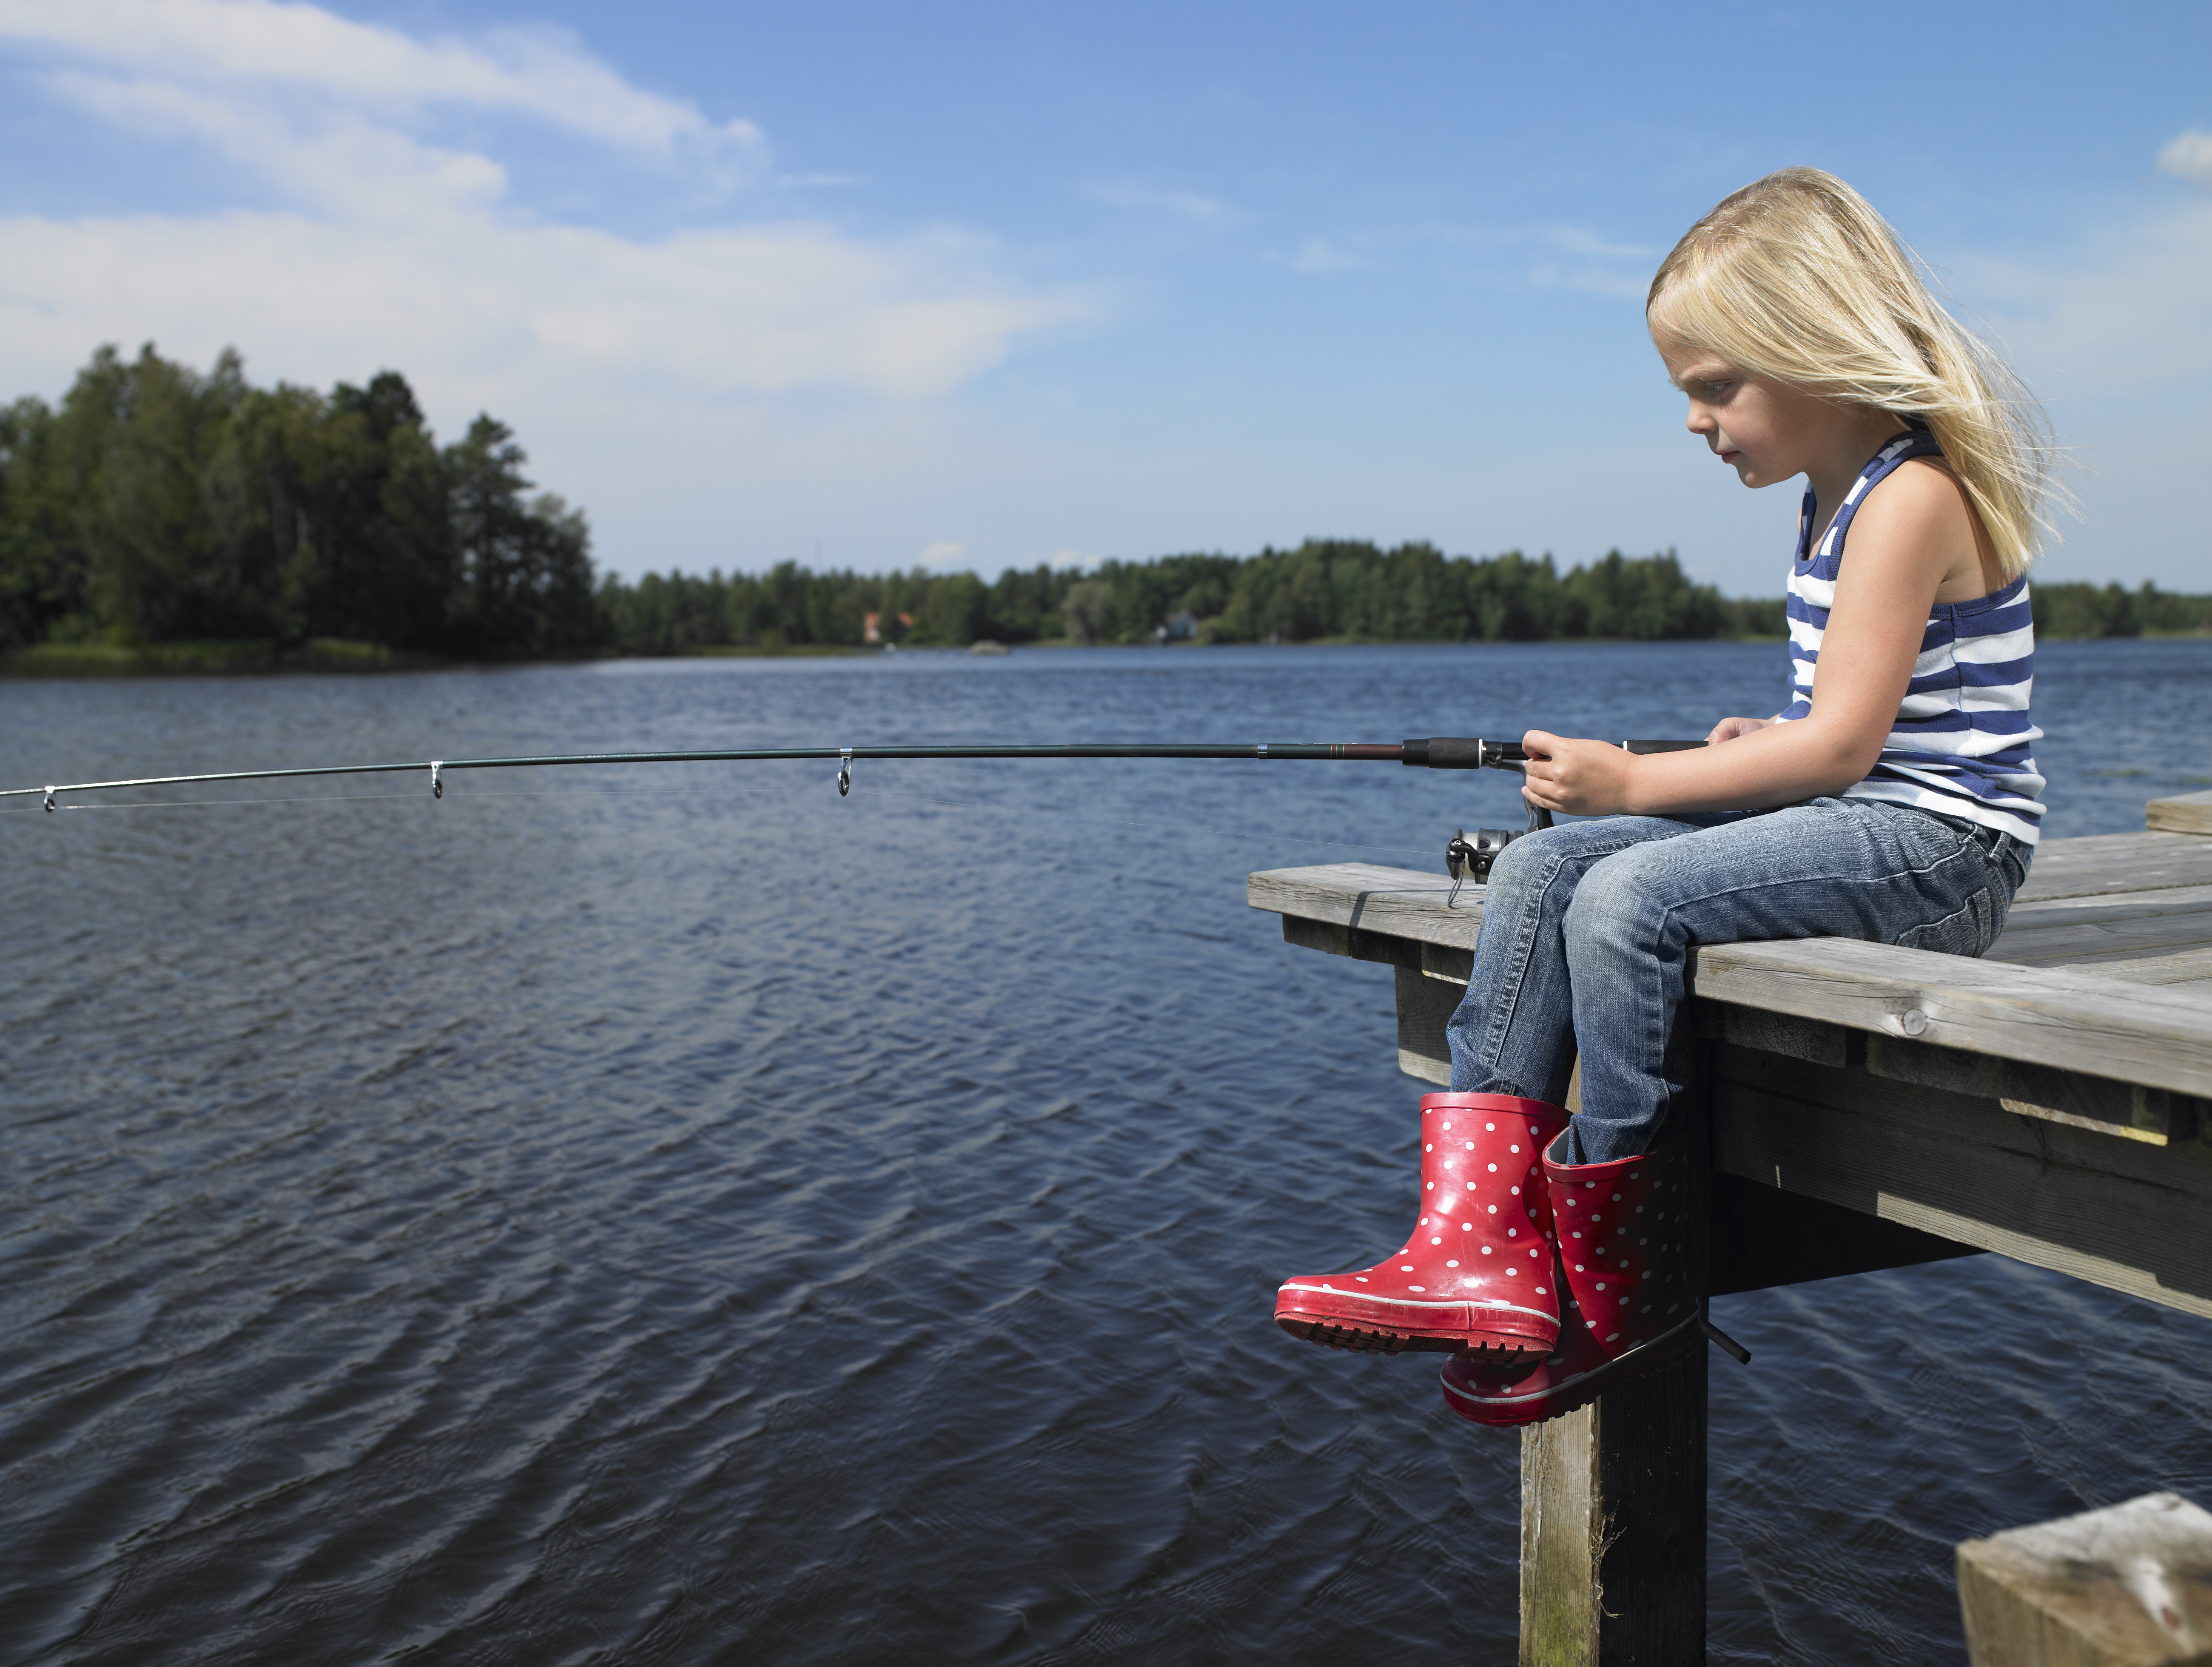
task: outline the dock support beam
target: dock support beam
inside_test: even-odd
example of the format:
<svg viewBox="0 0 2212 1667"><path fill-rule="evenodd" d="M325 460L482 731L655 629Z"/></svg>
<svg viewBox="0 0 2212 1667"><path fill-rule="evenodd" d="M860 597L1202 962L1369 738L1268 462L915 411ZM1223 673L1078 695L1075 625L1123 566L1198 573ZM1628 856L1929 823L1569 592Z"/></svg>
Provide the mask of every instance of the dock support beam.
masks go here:
<svg viewBox="0 0 2212 1667"><path fill-rule="evenodd" d="M1583 1410L1526 1428L1522 1434L1521 1667L1684 1667L1705 1659L1707 1349L1702 1345L1616 1388Z"/></svg>
<svg viewBox="0 0 2212 1667"><path fill-rule="evenodd" d="M1520 1667L1696 1667L1705 1659L1708 1348L1701 1342L1670 1361L1626 1381L1581 1410L1523 1429L1522 1452ZM1709 1131L1705 1048L1692 1044L1683 1106L1693 1149L1690 1209L1692 1265L1703 1266L1709 1254ZM1579 1063L1565 1098L1570 1111L1580 1111Z"/></svg>

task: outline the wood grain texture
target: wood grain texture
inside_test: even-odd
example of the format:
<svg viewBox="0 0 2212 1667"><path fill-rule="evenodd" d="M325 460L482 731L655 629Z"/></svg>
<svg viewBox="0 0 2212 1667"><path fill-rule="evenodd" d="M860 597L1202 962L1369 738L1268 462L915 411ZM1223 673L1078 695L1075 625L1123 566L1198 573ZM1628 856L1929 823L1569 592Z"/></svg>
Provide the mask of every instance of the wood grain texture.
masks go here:
<svg viewBox="0 0 2212 1667"><path fill-rule="evenodd" d="M2125 984L2180 985L2212 979L2212 885L2161 888L2144 892L2049 900L2014 906L2003 932L1984 959L1990 961L2068 969Z"/></svg>
<svg viewBox="0 0 2212 1667"><path fill-rule="evenodd" d="M2151 800L2146 806L2146 820L2148 829L2195 836L2212 835L2212 791Z"/></svg>
<svg viewBox="0 0 2212 1667"><path fill-rule="evenodd" d="M2043 841L2016 901L2025 902L2212 883L2212 842L2179 833L2148 831Z"/></svg>
<svg viewBox="0 0 2212 1667"><path fill-rule="evenodd" d="M1399 1064L1402 1071L1425 1082L1449 1088L1452 1075L1445 1026L1464 995L1464 986L1437 980L1401 966L1395 970Z"/></svg>
<svg viewBox="0 0 2212 1667"><path fill-rule="evenodd" d="M2212 995L2190 987L2122 986L2079 972L2006 965L1838 938L1700 946L1693 951L1692 990L1702 998L1816 1018L1862 1030L1905 1037L2198 1095L2212 1095Z"/></svg>
<svg viewBox="0 0 2212 1667"><path fill-rule="evenodd" d="M2148 1494L2113 1506L1963 1543L1956 1549L1956 1569L1970 1659L1974 1667L2181 1667L2186 1664L2212 1664L2212 1515L2175 1494Z"/></svg>
<svg viewBox="0 0 2212 1667"><path fill-rule="evenodd" d="M2212 839L2148 833L2048 842L1992 957L1981 961L1829 938L1700 947L1694 954L1692 992L1711 1002L1860 1032L1900 1035L2185 1094L2212 1097ZM1335 864L1255 873L1247 882L1251 905L1283 914L1291 940L1413 969L1446 983L1459 974L1480 926L1481 888L1467 888L1453 908L1444 877L1368 864Z"/></svg>
<svg viewBox="0 0 2212 1667"><path fill-rule="evenodd" d="M1869 1072L1877 1076L1999 1101L2009 1112L2160 1144L2194 1137L2206 1124L2207 1102L2188 1095L1998 1057L1881 1035L1865 1037L1862 1060Z"/></svg>
<svg viewBox="0 0 2212 1667"><path fill-rule="evenodd" d="M1411 939L1361 930L1346 925L1285 914L1281 920L1285 942L1334 955L1418 968L1425 946Z"/></svg>
<svg viewBox="0 0 2212 1667"><path fill-rule="evenodd" d="M2160 1304L2212 1318L2212 1145L2194 1139L2157 1147L2012 1113L1996 1100L1878 1077L1863 1070L1833 1070L1720 1044L1713 1049L1713 1162L1716 1169L2015 1258Z"/></svg>
<svg viewBox="0 0 2212 1667"><path fill-rule="evenodd" d="M1795 1015L1767 1012L1693 998L1689 1003L1689 1021L1696 1034L1705 1038L1836 1068L1860 1063L1863 1053L1863 1034L1837 1025Z"/></svg>
<svg viewBox="0 0 2212 1667"><path fill-rule="evenodd" d="M2212 980L2212 949L2202 949L2163 955L2114 958L2076 964L2075 970L2110 982L2143 985L2199 986L2199 994Z"/></svg>
<svg viewBox="0 0 2212 1667"><path fill-rule="evenodd" d="M1685 1667L1705 1660L1708 1349L1701 1340L1677 1356L1623 1382L1579 1411L1523 1430L1520 1660L1523 1667ZM1705 1262L1711 1169L1705 1162L1704 1046L1698 1047L1689 1078L1692 1198L1693 1266Z"/></svg>
<svg viewBox="0 0 2212 1667"><path fill-rule="evenodd" d="M1522 1434L1520 1662L1523 1667L1683 1667L1705 1660L1707 1348L1701 1344L1621 1385L1578 1412L1527 1428Z"/></svg>
<svg viewBox="0 0 2212 1667"><path fill-rule="evenodd" d="M1523 1428L1521 1440L1520 1667L1587 1667L1595 1663L1600 1615L1592 1531L1596 1518L1595 1447L1599 1411L1595 1405Z"/></svg>
<svg viewBox="0 0 2212 1667"><path fill-rule="evenodd" d="M1366 864L1340 864L1261 871L1248 879L1248 900L1256 908L1471 949L1480 924L1485 887L1462 887L1456 907L1445 906L1451 882L1443 876ZM2042 906L2076 900L2101 900L2126 912L2152 912L2212 898L2212 840L2167 833L2148 832L2043 841L2012 911L2014 922L2026 925ZM2196 890L2194 898L2132 895Z"/></svg>
<svg viewBox="0 0 2212 1667"><path fill-rule="evenodd" d="M2106 920L2033 919L2008 926L1984 959L2012 964L2058 966L2090 962L2106 958L2140 957L2212 948L2212 904L2203 906Z"/></svg>
<svg viewBox="0 0 2212 1667"><path fill-rule="evenodd" d="M2151 888L2133 892L2025 900L2016 900L2008 916L2007 933L2015 929L2034 930L2051 924L2087 924L2106 921L2119 921L2212 908L2212 885L2190 885Z"/></svg>
<svg viewBox="0 0 2212 1667"><path fill-rule="evenodd" d="M1709 1294L1717 1296L1984 1253L1978 1248L1815 1198L1724 1173L1712 1174L1710 1219Z"/></svg>
<svg viewBox="0 0 2212 1667"><path fill-rule="evenodd" d="M1462 886L1456 907L1447 905L1452 882L1444 876L1359 864L1344 864L1256 872L1248 877L1248 901L1255 908L1429 943L1472 950L1479 932L1484 887Z"/></svg>

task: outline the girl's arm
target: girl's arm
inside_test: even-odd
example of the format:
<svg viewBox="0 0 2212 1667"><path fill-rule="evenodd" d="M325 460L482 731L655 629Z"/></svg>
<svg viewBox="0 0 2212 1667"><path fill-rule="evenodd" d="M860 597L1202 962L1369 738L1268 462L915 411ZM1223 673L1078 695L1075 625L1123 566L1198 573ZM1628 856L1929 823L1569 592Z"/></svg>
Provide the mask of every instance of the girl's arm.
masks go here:
<svg viewBox="0 0 2212 1667"><path fill-rule="evenodd" d="M1798 722L1750 726L1750 720L1729 719L1714 730L1721 743L1688 751L1632 756L1609 743L1528 731L1525 797L1546 809L1576 815L1640 814L1654 815L1778 806L1844 791L1864 779L1877 758L1899 711L1937 591L1977 584L1983 572L1975 521L1957 484L1940 469L1901 467L1870 492L1856 512L1816 668L1809 716Z"/></svg>

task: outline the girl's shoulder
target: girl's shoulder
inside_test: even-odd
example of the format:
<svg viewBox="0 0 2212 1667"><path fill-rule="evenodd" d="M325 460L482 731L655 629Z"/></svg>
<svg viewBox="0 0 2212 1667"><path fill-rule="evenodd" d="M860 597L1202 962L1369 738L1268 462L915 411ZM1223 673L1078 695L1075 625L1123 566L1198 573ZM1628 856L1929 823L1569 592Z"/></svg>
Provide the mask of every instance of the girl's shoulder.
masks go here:
<svg viewBox="0 0 2212 1667"><path fill-rule="evenodd" d="M1940 603L1970 600L2001 588L2005 582L1996 553L1964 481L1939 453L1906 458L1868 491L1850 530L1855 543L1881 546L1916 570L1937 573L1936 600Z"/></svg>
<svg viewBox="0 0 2212 1667"><path fill-rule="evenodd" d="M1864 500L1869 505L1878 500L1902 508L1907 501L1924 506L1928 512L1938 512L1947 505L1972 514L1972 504L1963 481L1947 458L1937 452L1905 458L1870 488Z"/></svg>

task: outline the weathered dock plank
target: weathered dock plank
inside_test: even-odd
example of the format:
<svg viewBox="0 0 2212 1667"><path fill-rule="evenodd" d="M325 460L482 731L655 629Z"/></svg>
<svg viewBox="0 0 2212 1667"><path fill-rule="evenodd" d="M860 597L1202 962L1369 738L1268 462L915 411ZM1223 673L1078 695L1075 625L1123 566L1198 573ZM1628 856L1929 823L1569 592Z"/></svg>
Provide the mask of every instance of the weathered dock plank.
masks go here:
<svg viewBox="0 0 2212 1667"><path fill-rule="evenodd" d="M2109 863L2048 882L2064 896L2024 897L1989 957L1978 961L1842 939L1790 940L1701 947L1695 952L1692 991L1707 999L1889 1035L1904 1036L2193 1095L2212 1094L2212 840L2161 834L2051 842L2053 857L2067 860L2078 846L2150 839L2148 864L2164 881L2132 900L2104 889ZM1247 888L1252 906L1282 913L1291 941L1396 963L1432 980L1462 978L1481 918L1480 888L1464 888L1456 907L1447 907L1448 879L1367 864L1338 864L1254 874ZM1445 1081L1441 1026L1451 1005L1443 994L1401 982L1408 1003L1399 1044L1405 1069L1426 1081Z"/></svg>
<svg viewBox="0 0 2212 1667"><path fill-rule="evenodd" d="M2153 830L2197 835L2212 835L2212 790L2149 801L2146 807L2147 827Z"/></svg>
<svg viewBox="0 0 2212 1667"><path fill-rule="evenodd" d="M1892 1037L1854 1034L1845 1059L1815 1063L1862 1065L1872 1076L1998 1102L2008 1112L2159 1145L2194 1137L2206 1127L2208 1102L2195 1097L1996 1056ZM1728 1026L1730 1040L1751 1027L1737 1021ZM1741 1010L1723 1009L1733 1017Z"/></svg>
<svg viewBox="0 0 2212 1667"><path fill-rule="evenodd" d="M2170 902L2120 909L2088 901L2086 906L2071 906L2080 900L2067 900L2017 911L1985 959L2036 965L2063 965L2115 955L2160 954L2212 946L2212 898L2190 902L2203 888L2190 888L2149 894Z"/></svg>
<svg viewBox="0 0 2212 1667"><path fill-rule="evenodd" d="M2100 978L2124 983L2171 985L2191 985L2212 989L2212 950L2197 949L2170 955L2117 957L2081 964L2080 970Z"/></svg>
<svg viewBox="0 0 2212 1667"><path fill-rule="evenodd" d="M2212 885L2191 885L2148 889L2135 893L2016 900L2009 913L2006 930L2036 930L2047 924L2084 924L2200 912L2212 908Z"/></svg>
<svg viewBox="0 0 2212 1667"><path fill-rule="evenodd" d="M1957 1577L1972 1667L2197 1667L2212 1659L2212 1515L2175 1494L2148 1494L2109 1507L1963 1543L1956 1551Z"/></svg>
<svg viewBox="0 0 2212 1667"><path fill-rule="evenodd" d="M1248 900L1253 907L1352 929L1472 949L1480 930L1481 887L1462 887L1458 907L1448 905L1453 885L1448 876L1362 864L1339 864L1254 873L1248 879Z"/></svg>
<svg viewBox="0 0 2212 1667"><path fill-rule="evenodd" d="M2196 1095L2212 1095L2212 997L2185 986L2127 985L2069 968L2017 966L1843 939L1813 939L1701 946L1695 949L1692 987L1698 997L1757 1009L1816 1017L1866 1031L1917 1039Z"/></svg>
<svg viewBox="0 0 2212 1667"><path fill-rule="evenodd" d="M2058 898L2212 884L2212 842L2179 832L2148 831L2047 840L2038 849L2017 901L2030 902Z"/></svg>
<svg viewBox="0 0 2212 1667"><path fill-rule="evenodd" d="M1715 1168L2054 1270L2151 1301L2212 1317L2212 1146L2195 1138L2154 1145L2010 1112L1997 1100L1876 1076L1865 1070L1828 1068L1722 1044L1714 1049L1712 1153Z"/></svg>

